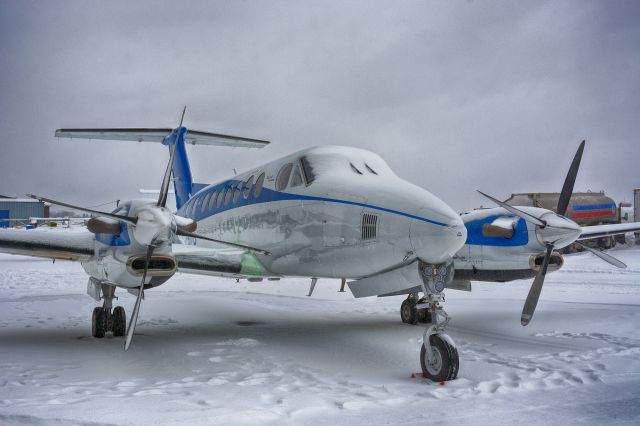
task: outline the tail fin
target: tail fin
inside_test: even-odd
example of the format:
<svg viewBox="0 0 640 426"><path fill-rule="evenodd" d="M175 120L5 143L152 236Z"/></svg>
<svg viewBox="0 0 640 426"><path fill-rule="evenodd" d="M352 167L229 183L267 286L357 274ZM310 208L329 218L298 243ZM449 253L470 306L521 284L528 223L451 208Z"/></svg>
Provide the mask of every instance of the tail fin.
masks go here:
<svg viewBox="0 0 640 426"><path fill-rule="evenodd" d="M172 168L176 198L176 206L179 210L197 190L201 189L202 185L193 182L186 150L185 144L237 147L252 148L263 148L268 145L269 141L205 132L188 130L182 126L183 132L179 129L159 128L122 128L100 129L57 129L55 133L56 137L84 139L121 140L144 142L158 142L171 148L177 142L175 157Z"/></svg>

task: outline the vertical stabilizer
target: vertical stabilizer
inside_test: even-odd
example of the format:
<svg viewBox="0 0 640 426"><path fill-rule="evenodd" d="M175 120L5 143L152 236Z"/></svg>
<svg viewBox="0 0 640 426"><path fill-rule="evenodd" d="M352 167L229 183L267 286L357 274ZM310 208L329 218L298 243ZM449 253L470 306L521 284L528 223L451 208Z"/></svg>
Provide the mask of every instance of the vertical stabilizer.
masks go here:
<svg viewBox="0 0 640 426"><path fill-rule="evenodd" d="M171 134L164 138L162 143L171 149L174 144L177 144L172 169L176 202L176 208L179 209L187 202L192 194L193 188L193 184L191 171L185 145L184 136L187 130L184 126L172 131Z"/></svg>

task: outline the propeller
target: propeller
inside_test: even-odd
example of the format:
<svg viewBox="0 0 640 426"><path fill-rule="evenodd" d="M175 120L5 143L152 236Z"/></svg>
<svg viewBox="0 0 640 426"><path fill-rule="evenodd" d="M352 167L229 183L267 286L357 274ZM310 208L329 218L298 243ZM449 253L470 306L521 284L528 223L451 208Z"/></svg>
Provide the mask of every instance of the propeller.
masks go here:
<svg viewBox="0 0 640 426"><path fill-rule="evenodd" d="M537 226L536 232L539 238L547 247L542 266L532 284L524 305L521 317L521 325L526 326L531 320L538 302L552 253L556 245L565 244L571 242L594 254L603 260L619 268L626 268L625 264L612 256L575 241L580 234L582 228L565 216L568 208L586 142L583 139L574 157L564 182L559 198L555 215L551 212L542 215L542 217L537 217L507 204L479 191L478 192L515 215Z"/></svg>
<svg viewBox="0 0 640 426"><path fill-rule="evenodd" d="M180 229L176 230L176 235L194 238L200 239L213 242L220 243L227 245L245 249L256 252L261 253L270 257L271 253L265 250L256 248L249 246L215 239L199 235Z"/></svg>
<svg viewBox="0 0 640 426"><path fill-rule="evenodd" d="M147 273L152 255L155 248L153 245L149 245L147 251L145 261L145 268L143 274L142 280L140 285L137 297L127 331L124 349L126 351L128 350L132 341L133 336L136 325L141 304L141 301L144 296L144 287Z"/></svg>
<svg viewBox="0 0 640 426"><path fill-rule="evenodd" d="M577 241L573 243L584 249L588 251L605 261L616 267L623 269L627 267L627 265L621 261L610 255L606 253L592 248L581 243Z"/></svg>
<svg viewBox="0 0 640 426"><path fill-rule="evenodd" d="M572 221L564 217L569 204L585 145L584 139L580 145L574 157L566 177L559 197L556 214L548 213L541 217L537 217L507 204L479 191L483 195L510 212L537 226L536 230L539 237L546 245L546 251L542 266L532 284L524 305L521 317L521 323L524 327L531 321L540 296L553 250L558 243L576 239L580 234L580 227Z"/></svg>

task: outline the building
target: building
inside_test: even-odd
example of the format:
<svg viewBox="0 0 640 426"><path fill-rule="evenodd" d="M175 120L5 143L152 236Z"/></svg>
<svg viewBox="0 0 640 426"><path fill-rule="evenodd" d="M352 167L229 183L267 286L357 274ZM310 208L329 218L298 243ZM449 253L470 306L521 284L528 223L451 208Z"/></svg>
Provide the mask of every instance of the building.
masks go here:
<svg viewBox="0 0 640 426"><path fill-rule="evenodd" d="M48 217L49 213L49 206L40 201L32 199L22 199L0 196L0 228L5 227L13 226L20 223L25 224L29 223L29 218L34 217ZM19 221L24 219L24 222Z"/></svg>

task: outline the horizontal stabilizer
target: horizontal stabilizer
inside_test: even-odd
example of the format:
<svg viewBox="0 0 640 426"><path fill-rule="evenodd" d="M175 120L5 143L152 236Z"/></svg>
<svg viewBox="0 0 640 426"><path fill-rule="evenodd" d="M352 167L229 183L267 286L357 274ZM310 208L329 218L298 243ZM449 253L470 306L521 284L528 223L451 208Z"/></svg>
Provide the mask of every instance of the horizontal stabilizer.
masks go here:
<svg viewBox="0 0 640 426"><path fill-rule="evenodd" d="M100 129L88 129L58 129L54 132L56 137L75 139L86 139L119 140L145 142L156 142L161 143L165 137L172 133L173 129L167 128L122 128ZM204 145L255 148L262 148L269 144L269 141L221 134L204 132L191 130L187 130L184 139L185 143L195 145Z"/></svg>

